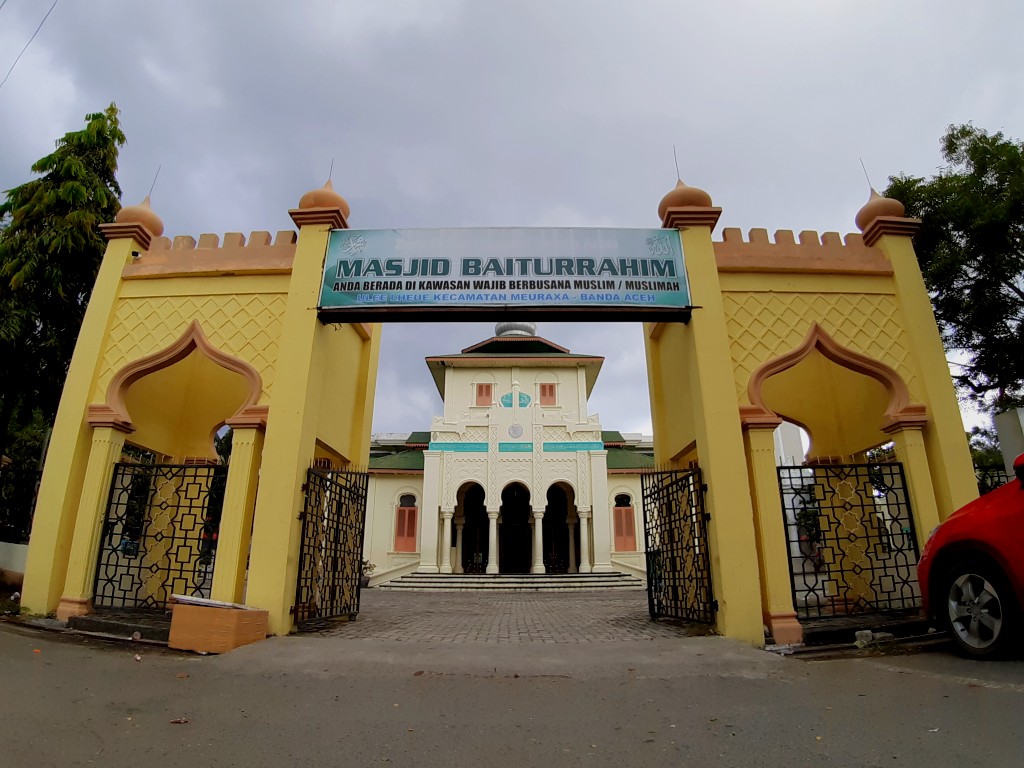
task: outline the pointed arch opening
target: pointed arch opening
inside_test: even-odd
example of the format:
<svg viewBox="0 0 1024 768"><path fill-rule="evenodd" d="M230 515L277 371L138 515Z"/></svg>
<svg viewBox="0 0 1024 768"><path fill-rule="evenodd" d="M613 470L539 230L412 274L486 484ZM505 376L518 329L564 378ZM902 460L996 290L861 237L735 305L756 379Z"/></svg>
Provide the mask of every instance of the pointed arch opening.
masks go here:
<svg viewBox="0 0 1024 768"><path fill-rule="evenodd" d="M840 345L816 322L798 348L763 364L751 376L748 386L750 405L740 408L745 424L770 423L780 418L793 423L805 430L809 439L808 458L848 458L889 440L887 432L901 425L922 425L928 420L925 406L912 403L906 383L894 369L882 362Z"/></svg>
<svg viewBox="0 0 1024 768"><path fill-rule="evenodd" d="M257 405L262 393L262 378L253 366L214 347L206 337L198 321L193 320L179 338L167 348L127 364L116 373L108 386L104 404L90 406L88 420L95 426L114 426L132 434L131 442L155 453L180 460L197 458L218 459L214 443L217 433L224 425L265 427L267 407Z"/></svg>

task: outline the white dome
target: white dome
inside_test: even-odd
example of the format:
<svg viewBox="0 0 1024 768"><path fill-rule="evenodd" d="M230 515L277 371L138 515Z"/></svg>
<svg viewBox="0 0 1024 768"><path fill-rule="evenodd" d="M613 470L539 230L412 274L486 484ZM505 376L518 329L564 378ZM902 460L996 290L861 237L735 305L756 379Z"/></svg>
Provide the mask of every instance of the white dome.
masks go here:
<svg viewBox="0 0 1024 768"><path fill-rule="evenodd" d="M502 322L495 325L495 336L535 336L537 327L536 323L522 322Z"/></svg>

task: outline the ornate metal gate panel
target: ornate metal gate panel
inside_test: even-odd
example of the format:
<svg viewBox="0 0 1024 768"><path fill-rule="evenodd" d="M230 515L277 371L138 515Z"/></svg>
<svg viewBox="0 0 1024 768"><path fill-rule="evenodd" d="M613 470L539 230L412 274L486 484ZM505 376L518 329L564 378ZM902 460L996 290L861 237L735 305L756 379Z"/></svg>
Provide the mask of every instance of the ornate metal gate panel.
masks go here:
<svg viewBox="0 0 1024 768"><path fill-rule="evenodd" d="M785 522L794 605L800 619L911 610L921 606L916 571L918 548L902 464L892 463L778 467L778 472Z"/></svg>
<svg viewBox="0 0 1024 768"><path fill-rule="evenodd" d="M652 618L664 617L711 624L718 606L713 597L707 529L708 514L704 510L704 487L699 468L687 470L671 470L647 472L641 475L644 514L649 612Z"/></svg>
<svg viewBox="0 0 1024 768"><path fill-rule="evenodd" d="M94 586L93 604L97 607L160 610L165 609L173 593L209 598L227 474L227 466L183 465L158 465L118 463L115 467L103 526Z"/></svg>
<svg viewBox="0 0 1024 768"><path fill-rule="evenodd" d="M368 479L366 472L310 468L305 486L305 500L302 516L302 533L295 607L295 618L300 630L316 626L320 620L343 616L353 617L359 611L363 545Z"/></svg>

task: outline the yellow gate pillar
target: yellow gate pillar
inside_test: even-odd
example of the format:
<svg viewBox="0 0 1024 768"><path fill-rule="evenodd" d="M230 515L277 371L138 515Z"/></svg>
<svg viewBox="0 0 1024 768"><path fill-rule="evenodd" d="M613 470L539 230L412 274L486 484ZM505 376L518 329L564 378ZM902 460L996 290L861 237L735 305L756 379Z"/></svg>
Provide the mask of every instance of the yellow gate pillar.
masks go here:
<svg viewBox="0 0 1024 768"><path fill-rule="evenodd" d="M929 467L940 519L945 519L955 510L978 496L977 484L956 397L940 335L912 241L919 224L918 220L904 218L904 207L898 201L880 196L872 190L871 200L858 212L856 220L867 246L877 246L892 264L897 300L905 318L905 327L911 352L917 358L930 419L922 434L929 460L924 466Z"/></svg>
<svg viewBox="0 0 1024 768"><path fill-rule="evenodd" d="M246 569L251 540L254 510L262 456L263 440L262 426L228 421L233 430L231 458L229 466L222 514L218 534L218 544L211 590L211 599L239 603L244 601Z"/></svg>
<svg viewBox="0 0 1024 768"><path fill-rule="evenodd" d="M764 645L759 568L753 525L754 513L750 487L740 479L746 468L744 443L735 391L723 297L711 235L722 209L713 207L707 192L680 184L665 197L659 210L665 228L678 228L695 310L684 332L690 336L692 356L686 363L693 368L691 389L695 442L703 476L708 487L709 537L713 590L719 605L716 624L722 634L757 645ZM685 355L685 349L661 344L661 357ZM659 462L673 457L658 457Z"/></svg>
<svg viewBox="0 0 1024 768"><path fill-rule="evenodd" d="M58 620L65 621L70 617L90 613L98 557L114 465L119 461L125 440L125 433L114 425L94 427L87 468L79 499L73 540L68 563L68 568L64 592L56 613Z"/></svg>
<svg viewBox="0 0 1024 768"><path fill-rule="evenodd" d="M329 233L334 228L346 228L347 203L329 188L308 194L290 214L299 229L279 347L279 355L272 403L268 416L253 529L246 603L268 611L268 630L273 634L288 634L294 626L290 611L295 599L301 530L302 489L315 452L321 371L316 367L324 362L316 358L317 308Z"/></svg>
<svg viewBox="0 0 1024 768"><path fill-rule="evenodd" d="M748 469L750 486L755 508L755 529L757 534L764 620L775 642L781 644L795 644L803 641L803 633L794 609L790 577L790 555L787 542L775 458L774 429L781 424L781 419L760 417L757 422L745 419L746 446L749 458Z"/></svg>
<svg viewBox="0 0 1024 768"><path fill-rule="evenodd" d="M123 208L112 223L99 226L109 242L100 265L72 357L56 415L36 504L21 602L23 612L45 614L55 610L63 593L87 467L95 448L91 441L95 436L84 417L91 402L93 384L122 283L122 269L133 260L133 254L148 248L152 239L163 234L163 223L149 207L148 197L142 204Z"/></svg>
<svg viewBox="0 0 1024 768"><path fill-rule="evenodd" d="M896 456L903 463L914 522L916 538L919 551L923 549L926 540L932 530L940 524L940 518L934 488L929 468L928 457L923 437L921 424L900 424L887 430L893 440Z"/></svg>

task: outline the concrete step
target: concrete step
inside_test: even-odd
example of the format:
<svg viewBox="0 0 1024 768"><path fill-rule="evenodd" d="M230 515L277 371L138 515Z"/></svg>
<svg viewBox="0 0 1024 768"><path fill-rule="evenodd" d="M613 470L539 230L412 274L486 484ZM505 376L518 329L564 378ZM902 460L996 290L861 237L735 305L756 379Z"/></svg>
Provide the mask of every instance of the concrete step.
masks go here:
<svg viewBox="0 0 1024 768"><path fill-rule="evenodd" d="M166 612L145 612L125 610L108 610L100 609L93 613L70 617L67 622L67 628L78 631L105 635L114 637L166 643L169 637L170 623L170 615Z"/></svg>
<svg viewBox="0 0 1024 768"><path fill-rule="evenodd" d="M641 590L646 588L644 581L634 576L617 572L590 574L509 574L490 575L478 574L433 574L413 573L378 586L381 590L426 591L458 591L481 590L534 591Z"/></svg>

